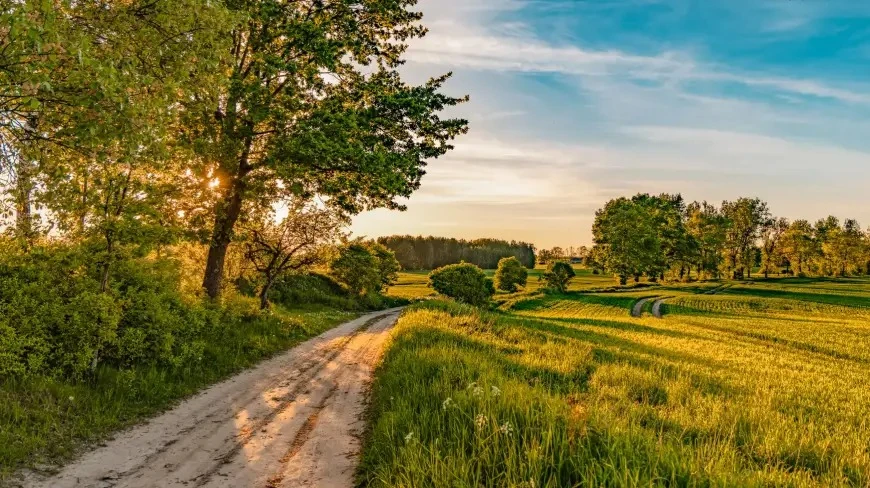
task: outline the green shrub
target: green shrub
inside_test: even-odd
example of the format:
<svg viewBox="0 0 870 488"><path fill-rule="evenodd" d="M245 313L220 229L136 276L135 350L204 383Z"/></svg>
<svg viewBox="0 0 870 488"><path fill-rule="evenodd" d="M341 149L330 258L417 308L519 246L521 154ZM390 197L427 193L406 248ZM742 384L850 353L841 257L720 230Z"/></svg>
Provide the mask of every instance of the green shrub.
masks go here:
<svg viewBox="0 0 870 488"><path fill-rule="evenodd" d="M495 275L495 287L500 290L512 293L517 291L517 287L525 287L527 282L528 275L528 271L516 257L508 257L500 259Z"/></svg>
<svg viewBox="0 0 870 488"><path fill-rule="evenodd" d="M338 308L357 309L358 305L345 288L331 277L316 273L291 273L279 278L272 287L269 297L270 302L281 304L288 307L293 307L302 304L315 304L331 306Z"/></svg>
<svg viewBox="0 0 870 488"><path fill-rule="evenodd" d="M330 265L330 271L333 277L347 286L351 293L358 296L380 293L384 288L395 283L398 278L398 272L401 268L393 252L377 242L361 242L357 241L346 245L340 248L337 256Z"/></svg>
<svg viewBox="0 0 870 488"><path fill-rule="evenodd" d="M547 284L547 288L553 291L564 293L567 289L569 282L576 274L573 268L569 263L561 261L553 262L548 266L547 271L543 274L543 278Z"/></svg>
<svg viewBox="0 0 870 488"><path fill-rule="evenodd" d="M429 276L430 284L437 292L461 302L477 306L482 306L488 303L495 291L492 281L486 277L485 273L477 266L467 263L460 263L441 267L431 272Z"/></svg>

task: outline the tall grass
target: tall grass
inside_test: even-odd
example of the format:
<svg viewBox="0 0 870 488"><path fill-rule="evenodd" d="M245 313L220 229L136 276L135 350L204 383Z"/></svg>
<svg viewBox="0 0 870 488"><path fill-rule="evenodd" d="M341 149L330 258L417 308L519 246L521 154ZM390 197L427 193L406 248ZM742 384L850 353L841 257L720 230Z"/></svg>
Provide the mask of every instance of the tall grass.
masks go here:
<svg viewBox="0 0 870 488"><path fill-rule="evenodd" d="M663 319L629 317L629 301L621 296L572 294L519 301L509 311L487 312L436 300L416 305L403 314L372 389L371 427L365 443L359 484L370 486L870 486L870 324L862 306L870 297L870 281L849 288L853 301L807 303L802 294L840 294L819 289L832 283L737 285L721 295L694 295L686 289L667 290L676 297ZM781 291L761 298L764 307L749 305L759 298L744 291L755 286ZM706 312L694 313L703 301Z"/></svg>

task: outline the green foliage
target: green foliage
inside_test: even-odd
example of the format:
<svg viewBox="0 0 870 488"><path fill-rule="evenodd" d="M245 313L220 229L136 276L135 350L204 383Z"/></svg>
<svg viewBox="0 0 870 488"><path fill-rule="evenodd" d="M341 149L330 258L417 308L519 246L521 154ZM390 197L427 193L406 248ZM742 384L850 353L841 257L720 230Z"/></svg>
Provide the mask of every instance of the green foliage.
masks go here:
<svg viewBox="0 0 870 488"><path fill-rule="evenodd" d="M377 242L373 241L365 244L369 251L374 256L377 261L377 270L381 287L378 291L395 284L398 279L398 274L402 268L395 256L395 253L385 246Z"/></svg>
<svg viewBox="0 0 870 488"><path fill-rule="evenodd" d="M458 263L439 268L431 272L429 276L430 285L439 293L463 303L479 306L488 304L495 290L492 282L480 268L470 263Z"/></svg>
<svg viewBox="0 0 870 488"><path fill-rule="evenodd" d="M548 288L554 291L561 293L566 292L571 279L575 277L576 274L573 268L569 263L562 261L557 261L549 263L547 270L542 276Z"/></svg>
<svg viewBox="0 0 870 488"><path fill-rule="evenodd" d="M469 240L428 236L395 235L378 238L378 242L393 250L403 269L410 270L430 270L450 264L466 262L476 265L484 269L495 269L501 258L514 256L526 267L532 269L535 265L535 250L533 245L525 242L509 241L494 239L481 239Z"/></svg>
<svg viewBox="0 0 870 488"><path fill-rule="evenodd" d="M335 258L330 264L330 274L339 281L346 285L352 294L359 296L378 293L385 284L382 280L385 278L381 270L379 259L366 244L359 242L353 242L340 248Z"/></svg>
<svg viewBox="0 0 870 488"><path fill-rule="evenodd" d="M494 278L495 287L500 290L512 293L517 291L518 287L525 287L528 276L528 271L516 257L508 257L500 259Z"/></svg>

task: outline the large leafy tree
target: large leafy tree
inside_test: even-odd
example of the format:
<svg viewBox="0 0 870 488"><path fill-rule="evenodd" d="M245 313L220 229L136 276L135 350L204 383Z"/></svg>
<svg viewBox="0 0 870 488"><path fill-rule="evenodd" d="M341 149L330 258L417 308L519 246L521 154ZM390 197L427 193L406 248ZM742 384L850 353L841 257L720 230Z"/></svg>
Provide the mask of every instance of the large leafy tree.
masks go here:
<svg viewBox="0 0 870 488"><path fill-rule="evenodd" d="M789 226L788 220L784 218L772 218L763 224L761 232L761 271L767 279L769 274L774 272L778 272L783 259L783 237Z"/></svg>
<svg viewBox="0 0 870 488"><path fill-rule="evenodd" d="M595 244L600 249L599 254L605 269L615 274L621 284L625 284L630 276L638 278L648 270L653 270L657 273L663 259L661 249L661 239L656 224L656 214L650 211L650 207L640 204L636 201L625 198L620 198L609 201L602 209L596 211L592 232Z"/></svg>
<svg viewBox="0 0 870 488"><path fill-rule="evenodd" d="M421 13L411 10L417 0L225 0L236 22L222 32L230 44L216 68L219 78L186 103L188 118L186 136L198 151L196 174L219 182L212 212L209 248L203 286L212 298L220 293L224 262L237 223L249 207L267 206L285 197L317 195L348 213L379 207L402 209L396 198L409 196L419 186L426 161L441 156L451 148L449 141L467 130L466 120L441 118L437 113L464 100L444 95L439 92L448 75L435 78L420 86L407 85L398 74L407 40L426 34L420 23Z"/></svg>
<svg viewBox="0 0 870 488"><path fill-rule="evenodd" d="M755 254L755 244L765 223L771 218L767 203L757 198L745 198L723 202L721 212L727 223L725 235L724 264L725 270L731 274L733 278L751 277L751 270L754 263Z"/></svg>
<svg viewBox="0 0 870 488"><path fill-rule="evenodd" d="M715 206L706 202L694 202L688 205L686 212L686 220L685 225L687 232L687 237L691 242L689 247L691 259L696 269L699 278L717 275L725 241L726 220Z"/></svg>

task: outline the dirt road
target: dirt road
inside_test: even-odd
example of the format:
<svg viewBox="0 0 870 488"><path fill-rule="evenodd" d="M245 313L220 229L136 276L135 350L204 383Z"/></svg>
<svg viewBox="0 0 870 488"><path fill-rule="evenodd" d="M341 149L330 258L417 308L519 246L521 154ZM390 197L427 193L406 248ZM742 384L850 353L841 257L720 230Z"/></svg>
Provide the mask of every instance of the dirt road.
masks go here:
<svg viewBox="0 0 870 488"><path fill-rule="evenodd" d="M631 315L634 317L641 317L643 310L643 306L649 301L653 298L644 298L635 302L631 311Z"/></svg>
<svg viewBox="0 0 870 488"><path fill-rule="evenodd" d="M116 438L64 468L53 478L28 479L23 486L44 487L324 487L351 487L359 449L358 436L363 428L364 392L389 330L395 323L400 310L394 309L364 316L335 328L249 370L210 388L145 424L118 434Z"/></svg>

